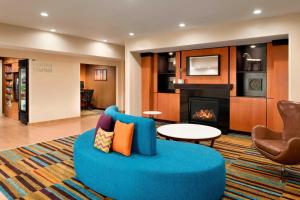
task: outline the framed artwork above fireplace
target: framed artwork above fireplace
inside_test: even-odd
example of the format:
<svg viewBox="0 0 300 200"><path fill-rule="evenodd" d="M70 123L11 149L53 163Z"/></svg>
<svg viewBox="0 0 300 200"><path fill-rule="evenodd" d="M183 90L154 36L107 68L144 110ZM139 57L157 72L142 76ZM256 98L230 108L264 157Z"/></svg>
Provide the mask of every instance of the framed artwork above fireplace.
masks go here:
<svg viewBox="0 0 300 200"><path fill-rule="evenodd" d="M219 76L220 74L220 55L211 55L207 56L195 56L187 57L187 62L186 60L187 65L186 70L187 68L187 72L186 72L188 76Z"/></svg>

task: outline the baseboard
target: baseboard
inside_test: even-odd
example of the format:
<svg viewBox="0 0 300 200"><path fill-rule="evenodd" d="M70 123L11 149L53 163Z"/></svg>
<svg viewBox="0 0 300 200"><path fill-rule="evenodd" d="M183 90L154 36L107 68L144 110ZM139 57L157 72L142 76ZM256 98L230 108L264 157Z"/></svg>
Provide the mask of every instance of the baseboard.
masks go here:
<svg viewBox="0 0 300 200"><path fill-rule="evenodd" d="M157 121L158 122L168 123L170 124L179 123L175 121L166 120L153 118L153 120ZM144 118L148 118L150 117L146 117Z"/></svg>
<svg viewBox="0 0 300 200"><path fill-rule="evenodd" d="M251 132L240 131L234 130L228 130L228 133L237 133L238 134L251 136Z"/></svg>
<svg viewBox="0 0 300 200"><path fill-rule="evenodd" d="M99 107L94 107L93 105L93 109L104 110L105 110L105 108Z"/></svg>
<svg viewBox="0 0 300 200"><path fill-rule="evenodd" d="M94 109L105 110L107 108L94 107L93 106ZM125 113L125 110L119 110L120 113Z"/></svg>
<svg viewBox="0 0 300 200"><path fill-rule="evenodd" d="M80 119L82 117L80 116L76 117L73 117L60 119L50 120L39 122L34 122L28 123L29 126L36 125L40 125L44 124L49 123L59 122L72 120L76 119Z"/></svg>

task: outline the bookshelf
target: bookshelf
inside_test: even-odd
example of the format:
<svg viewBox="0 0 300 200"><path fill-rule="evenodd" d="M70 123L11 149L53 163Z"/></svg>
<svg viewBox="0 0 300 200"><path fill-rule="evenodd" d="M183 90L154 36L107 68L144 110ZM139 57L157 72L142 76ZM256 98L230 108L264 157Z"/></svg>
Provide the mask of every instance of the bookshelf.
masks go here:
<svg viewBox="0 0 300 200"><path fill-rule="evenodd" d="M3 109L4 113L6 117L12 118L18 120L19 118L18 93L18 62L15 61L13 62L9 61L4 61L3 68Z"/></svg>
<svg viewBox="0 0 300 200"><path fill-rule="evenodd" d="M12 106L13 98L13 79L12 64L7 64L5 65L4 66L5 87L5 92L4 90L5 96L5 102L6 106L10 107Z"/></svg>

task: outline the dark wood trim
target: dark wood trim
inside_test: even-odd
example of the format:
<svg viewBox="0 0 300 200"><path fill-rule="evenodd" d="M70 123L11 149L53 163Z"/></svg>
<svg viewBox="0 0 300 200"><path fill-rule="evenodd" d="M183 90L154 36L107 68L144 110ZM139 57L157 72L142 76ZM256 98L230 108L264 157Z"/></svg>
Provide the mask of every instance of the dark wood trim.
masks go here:
<svg viewBox="0 0 300 200"><path fill-rule="evenodd" d="M230 90L233 86L232 84L174 84L174 87L177 89L228 89Z"/></svg>
<svg viewBox="0 0 300 200"><path fill-rule="evenodd" d="M152 53L141 53L141 57L146 57L155 55Z"/></svg>
<svg viewBox="0 0 300 200"><path fill-rule="evenodd" d="M278 40L273 40L272 43L273 46L284 45L288 45L289 41L288 39L282 39Z"/></svg>

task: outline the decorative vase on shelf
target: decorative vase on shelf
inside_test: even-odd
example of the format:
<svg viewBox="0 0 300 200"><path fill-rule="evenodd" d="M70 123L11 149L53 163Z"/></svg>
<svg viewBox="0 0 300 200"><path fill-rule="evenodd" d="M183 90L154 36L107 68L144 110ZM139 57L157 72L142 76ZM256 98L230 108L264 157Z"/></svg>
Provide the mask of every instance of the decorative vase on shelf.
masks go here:
<svg viewBox="0 0 300 200"><path fill-rule="evenodd" d="M178 79L178 84L184 84L184 79Z"/></svg>

